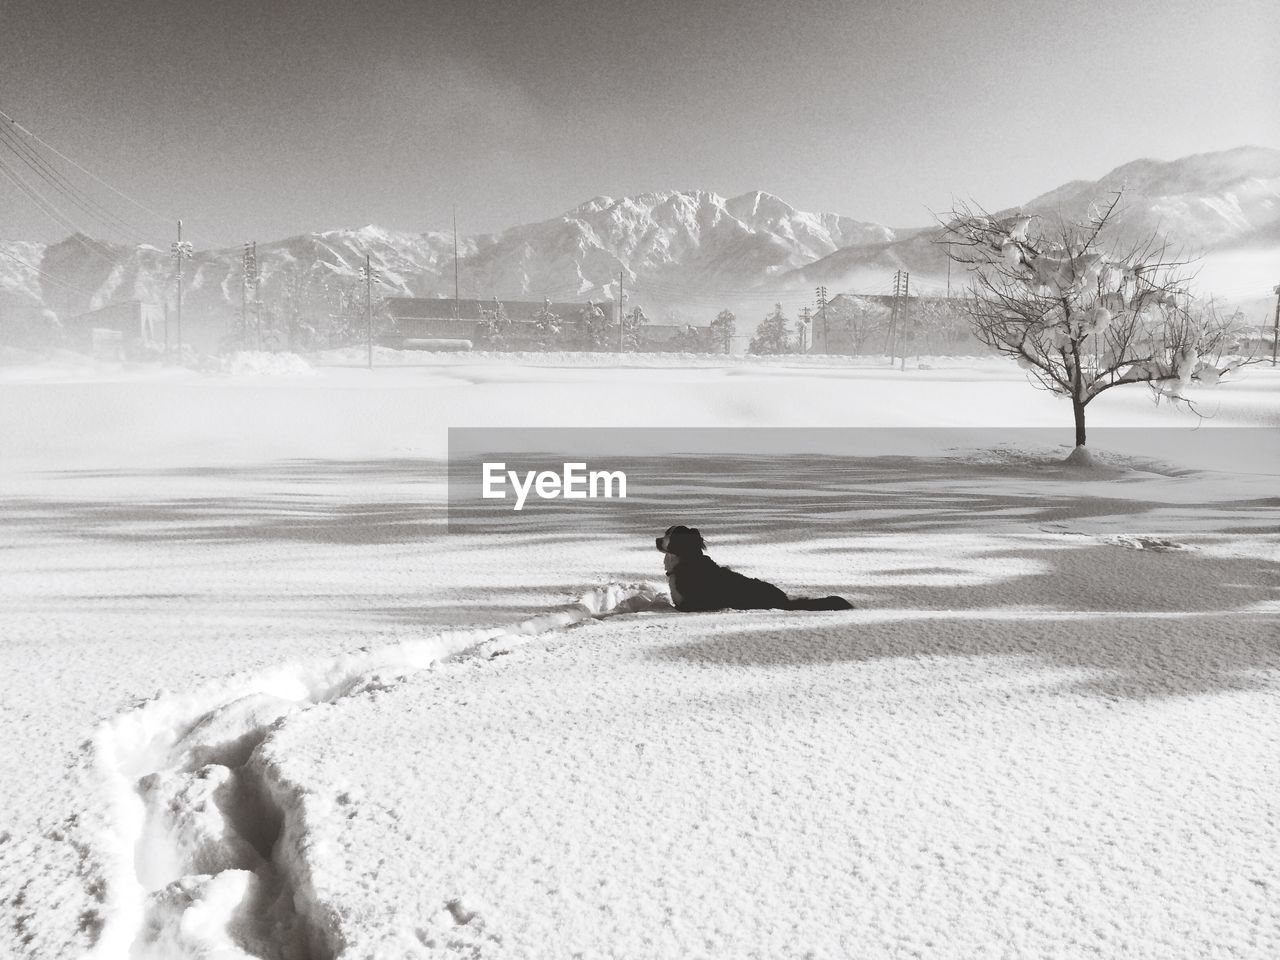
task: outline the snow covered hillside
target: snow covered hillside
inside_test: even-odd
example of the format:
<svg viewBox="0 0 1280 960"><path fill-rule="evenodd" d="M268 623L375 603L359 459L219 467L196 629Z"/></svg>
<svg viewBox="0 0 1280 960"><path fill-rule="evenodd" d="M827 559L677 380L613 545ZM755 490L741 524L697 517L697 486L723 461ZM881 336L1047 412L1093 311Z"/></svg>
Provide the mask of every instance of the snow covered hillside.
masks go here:
<svg viewBox="0 0 1280 960"><path fill-rule="evenodd" d="M1203 291L1254 307L1274 287L1274 265L1280 252L1280 151L1257 147L1245 147L1170 161L1143 159L1122 165L1097 180L1072 181L1003 213L1025 212L1051 218L1086 221L1092 206L1109 202L1115 191L1124 190L1120 237L1136 241L1157 230L1166 235L1176 249L1191 257L1207 254L1200 280ZM849 246L799 269L787 278L807 287L820 282L836 287L864 287L901 268L911 271L919 289L940 289L946 284L946 249L931 241L936 231L911 233L886 243Z"/></svg>
<svg viewBox="0 0 1280 960"><path fill-rule="evenodd" d="M0 500L7 536L0 560L0 955L20 957L308 958L604 956L685 957L1275 956L1280 947L1275 800L1280 793L1280 501L1280 375L1259 366L1205 397L1203 425L1137 391L1107 394L1092 412L1096 428L1131 427L1125 448L1087 471L1054 462L1070 445L1069 411L1000 361L954 359L904 371L799 358L655 365L420 354L394 369L239 367L215 374L97 366L6 370L0 378ZM904 437L944 427L1052 427L1062 448L921 449L892 456L746 458L633 507L622 530L589 534L551 514L507 535L463 536L446 533L443 454L449 426L883 426ZM654 535L678 520L700 524L716 559L804 594L846 594L854 612L681 615L669 609Z"/></svg>
<svg viewBox="0 0 1280 960"><path fill-rule="evenodd" d="M893 230L834 214L802 212L768 194L754 192L727 199L714 193L672 191L617 199L598 197L549 220L515 226L499 234L460 237L460 278L464 296L569 299L615 296L619 271L649 309L712 289L743 289L853 243L893 238ZM257 244L262 295L268 306L281 298L301 276L351 281L368 255L382 276L384 294L440 297L453 294L453 236L442 233L410 234L369 226L358 229L337 229ZM14 245L0 281L16 302L47 306L60 315L82 312L122 298L161 302L171 282L171 265L164 250L107 245L78 236L50 246ZM197 250L188 270L185 302L189 317L226 319L240 305L242 249ZM51 278L40 284L36 269Z"/></svg>
<svg viewBox="0 0 1280 960"><path fill-rule="evenodd" d="M676 302L716 290L753 287L778 273L808 263L849 244L892 239L893 230L834 214L800 212L775 196L757 191L727 199L715 193L670 191L622 198L597 197L553 220L509 229L467 263L467 282L476 290L513 290L524 296L597 296L616 282L620 269L641 302Z"/></svg>
<svg viewBox="0 0 1280 960"><path fill-rule="evenodd" d="M754 191L730 198L709 191L690 190L595 198L557 216L491 234L460 237L459 282L463 297L519 299L603 299L615 296L620 271L630 299L659 320L668 308L683 307L703 322L724 306L755 310L772 291L797 290L806 297L818 283L840 290L882 290L899 267L912 271L915 290L933 292L945 286L945 250L932 242L935 231L928 227L894 229L832 213L800 211L769 193ZM1083 216L1090 203L1125 185L1129 232L1139 234L1158 225L1190 253L1208 252L1202 290L1252 305L1271 290L1276 249L1280 249L1280 151L1241 148L1168 162L1141 160L1120 167L1096 181L1074 181L1027 202L1025 210L1046 215ZM51 310L61 317L132 297L157 303L172 295L172 265L166 250L148 246L129 248L76 236L52 245L0 243L0 304L12 312ZM383 294L451 297L454 283L453 236L444 232L408 233L370 227L335 229L257 244L263 299L269 309L278 309L304 279L352 284L367 254L384 279ZM241 304L241 250L198 249L188 269L184 304L190 324L208 323L223 333Z"/></svg>

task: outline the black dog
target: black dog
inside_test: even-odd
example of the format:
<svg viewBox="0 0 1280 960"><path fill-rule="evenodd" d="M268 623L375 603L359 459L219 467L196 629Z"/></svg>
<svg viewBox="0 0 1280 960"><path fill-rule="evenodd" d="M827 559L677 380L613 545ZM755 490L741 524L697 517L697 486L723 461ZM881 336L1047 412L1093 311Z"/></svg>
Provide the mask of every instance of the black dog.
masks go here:
<svg viewBox="0 0 1280 960"><path fill-rule="evenodd" d="M846 610L854 607L843 597L833 596L817 599L791 599L777 586L761 580L745 576L718 564L705 554L705 542L698 529L676 524L655 540L658 550L664 553L664 567L667 573L672 603L681 612L711 611L725 609Z"/></svg>

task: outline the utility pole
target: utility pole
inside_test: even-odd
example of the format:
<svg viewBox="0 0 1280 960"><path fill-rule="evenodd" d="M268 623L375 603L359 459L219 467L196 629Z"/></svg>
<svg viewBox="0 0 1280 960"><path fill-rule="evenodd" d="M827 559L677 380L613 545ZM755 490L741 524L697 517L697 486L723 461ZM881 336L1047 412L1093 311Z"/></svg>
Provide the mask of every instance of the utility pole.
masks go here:
<svg viewBox="0 0 1280 960"><path fill-rule="evenodd" d="M619 346L619 350L620 354L625 353L625 324L624 301L624 291L623 287L624 279L624 270L620 269L619 277L618 300Z"/></svg>
<svg viewBox="0 0 1280 960"><path fill-rule="evenodd" d="M823 342L822 347L824 353L830 353L829 340L829 332L827 318L828 293L826 286L822 285L816 288L816 299L822 326L822 338Z"/></svg>
<svg viewBox="0 0 1280 960"><path fill-rule="evenodd" d="M243 245L242 264L242 280L241 335L246 344L249 337L250 322L248 312L250 287L254 288L256 294L257 278L256 241L245 241ZM261 350L260 312L256 307L256 295L255 299L255 311L259 320L257 334L257 349Z"/></svg>
<svg viewBox="0 0 1280 960"><path fill-rule="evenodd" d="M192 243L182 240L182 222L180 218L177 222L177 241L171 244L171 258L176 262L177 278L177 311L176 321L177 349L180 362L183 341L182 334L182 312L184 261L191 258L193 254Z"/></svg>
<svg viewBox="0 0 1280 960"><path fill-rule="evenodd" d="M802 353L804 342L804 331L811 329L811 326L813 318L811 309L807 305L801 309L800 315L801 337ZM816 337L810 337L810 345L816 343Z"/></svg>
<svg viewBox="0 0 1280 960"><path fill-rule="evenodd" d="M901 360L901 369L905 372L905 364L907 348L906 339L912 332L910 328L910 315L911 309L909 295L909 272L904 272L903 307L903 313L902 328L904 345L903 346Z"/></svg>
<svg viewBox="0 0 1280 960"><path fill-rule="evenodd" d="M252 269L250 281L253 291L253 300L256 332L257 350L262 351L262 305L260 288L261 284L258 263L256 255L256 240L250 242L250 252Z"/></svg>
<svg viewBox="0 0 1280 960"><path fill-rule="evenodd" d="M909 272L899 269L894 273L893 292L888 338L888 347L891 367L897 357L899 342L905 339L906 329L910 311L909 296ZM905 370L905 347L903 347L902 366Z"/></svg>
<svg viewBox="0 0 1280 960"><path fill-rule="evenodd" d="M1280 347L1280 284L1273 289L1277 296L1277 301L1274 321L1273 322L1273 337L1272 364L1274 368L1277 364L1277 354Z"/></svg>
<svg viewBox="0 0 1280 960"><path fill-rule="evenodd" d="M359 279L365 284L366 292L366 315L367 361L368 369L373 370L373 334L371 296L371 290L374 283L381 283L380 271L371 268L370 256L366 254L364 266L360 270Z"/></svg>
<svg viewBox="0 0 1280 960"><path fill-rule="evenodd" d="M241 338L247 337L248 323L247 305L249 244L247 240L243 245L242 260L242 291L239 330Z"/></svg>
<svg viewBox="0 0 1280 960"><path fill-rule="evenodd" d="M902 270L896 270L894 276L891 309L886 346L890 359L891 367L896 357L898 316L899 312L899 301L901 293L901 282Z"/></svg>
<svg viewBox="0 0 1280 960"><path fill-rule="evenodd" d="M455 286L454 307L454 320L459 319L459 271L458 240L456 206L456 202L453 206L453 243Z"/></svg>

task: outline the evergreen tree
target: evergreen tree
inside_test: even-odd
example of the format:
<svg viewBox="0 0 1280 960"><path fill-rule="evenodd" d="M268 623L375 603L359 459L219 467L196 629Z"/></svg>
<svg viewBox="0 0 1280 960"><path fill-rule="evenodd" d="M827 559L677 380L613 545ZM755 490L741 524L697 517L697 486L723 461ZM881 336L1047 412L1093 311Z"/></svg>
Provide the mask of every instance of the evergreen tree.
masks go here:
<svg viewBox="0 0 1280 960"><path fill-rule="evenodd" d="M550 299L544 299L544 304L535 314L533 319L535 336L538 344L543 350L548 350L559 343L562 325L560 317L552 311Z"/></svg>
<svg viewBox="0 0 1280 960"><path fill-rule="evenodd" d="M511 322L502 303L495 296L490 307L481 306L480 310L482 317L480 328L480 339L487 348L498 350L510 347Z"/></svg>
<svg viewBox="0 0 1280 960"><path fill-rule="evenodd" d="M623 344L625 351L638 352L641 345L641 332L643 327L649 323L648 319L641 308L637 305L631 313L624 316L623 325Z"/></svg>
<svg viewBox="0 0 1280 960"><path fill-rule="evenodd" d="M732 352L732 339L736 326L736 317L729 309L723 309L710 324L709 331L712 342L727 355Z"/></svg>
<svg viewBox="0 0 1280 960"><path fill-rule="evenodd" d="M775 308L759 325L750 343L748 352L754 354L784 354L792 351L792 341L788 318L784 316L780 303L775 304Z"/></svg>
<svg viewBox="0 0 1280 960"><path fill-rule="evenodd" d="M591 351L599 351L607 348L608 330L610 325L606 316L601 308L590 300L580 314L579 327L580 341L584 349Z"/></svg>

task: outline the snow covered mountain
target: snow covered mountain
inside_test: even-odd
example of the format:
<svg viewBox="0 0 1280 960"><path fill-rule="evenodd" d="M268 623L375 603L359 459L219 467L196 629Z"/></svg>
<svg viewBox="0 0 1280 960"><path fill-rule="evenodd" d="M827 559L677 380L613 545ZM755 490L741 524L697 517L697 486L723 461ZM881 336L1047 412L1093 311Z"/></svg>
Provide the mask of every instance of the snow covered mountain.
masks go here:
<svg viewBox="0 0 1280 960"><path fill-rule="evenodd" d="M626 286L659 300L697 294L705 288L749 287L815 260L850 244L892 240L895 232L885 227L833 214L800 212L773 195L756 191L726 200L716 193L672 191L620 198L597 197L553 219L513 228L481 245L476 255L464 263L465 285L482 295L489 290L527 297L598 296L615 291L619 271Z"/></svg>
<svg viewBox="0 0 1280 960"><path fill-rule="evenodd" d="M1159 229L1176 244L1199 249L1210 249L1247 244L1263 238L1280 239L1280 151L1248 146L1226 151L1188 156L1171 162L1141 159L1122 165L1095 182L1073 181L1030 201L1025 208L1032 212L1050 213L1056 211L1073 218L1086 217L1092 204L1123 189L1124 223L1130 233L1145 234Z"/></svg>
<svg viewBox="0 0 1280 960"><path fill-rule="evenodd" d="M893 240L892 229L834 214L801 212L768 193L754 192L727 199L715 193L672 191L620 198L597 197L555 218L510 228L502 233L459 238L458 275L463 297L583 299L615 297L620 272L632 301L649 305L679 302L706 289L746 289L852 244ZM173 269L167 252L148 246L127 249L77 235L57 244L3 245L0 310L72 315L131 297L158 303L173 297ZM382 276L384 293L420 296L453 296L454 287L453 237L442 233L413 234L369 227L296 236L257 247L263 301L269 305L296 288L299 280L353 282L367 254ZM184 314L190 321L227 323L239 307L242 283L241 248L198 251L185 270Z"/></svg>
<svg viewBox="0 0 1280 960"><path fill-rule="evenodd" d="M1023 212L1071 220L1087 219L1091 208L1109 202L1116 191L1124 190L1118 226L1122 236L1136 240L1158 231L1190 256L1205 256L1200 282L1220 293L1241 298L1265 295L1275 281L1280 255L1280 150L1247 146L1225 151L1187 156L1171 162L1141 159L1122 165L1096 181L1074 180L1003 213ZM898 238L888 243L851 245L787 275L784 280L805 288L821 282L837 289L880 286L895 269L908 269L924 286L937 287L946 282L946 249L933 242L937 228L898 232Z"/></svg>
<svg viewBox="0 0 1280 960"><path fill-rule="evenodd" d="M945 250L932 241L936 228L895 229L834 214L799 211L773 195L757 191L730 198L706 191L667 191L620 198L597 197L551 219L511 227L500 233L459 238L459 290L464 297L515 299L613 299L620 272L630 301L656 316L665 308L689 304L702 314L738 302L753 309L783 290L808 291L821 282L834 292L882 288L897 268L912 270L913 290L939 288L946 280ZM1247 147L1166 162L1144 159L1125 164L1096 181L1073 181L1029 201L1020 209L1049 216L1079 217L1123 186L1126 229L1136 234L1159 228L1189 251L1209 251L1209 264L1252 263L1253 275L1219 271L1218 284L1269 290L1261 270L1275 270L1270 251L1280 250L1280 151ZM55 244L0 242L0 340L8 323L68 316L131 297L157 303L172 300L173 272L167 249L116 246L78 235ZM257 245L263 300L269 309L306 285L352 285L367 254L383 278L383 293L452 297L454 288L453 236L443 233L413 234L368 226L306 234ZM198 250L184 275L184 318L224 331L238 310L241 294L241 249Z"/></svg>

